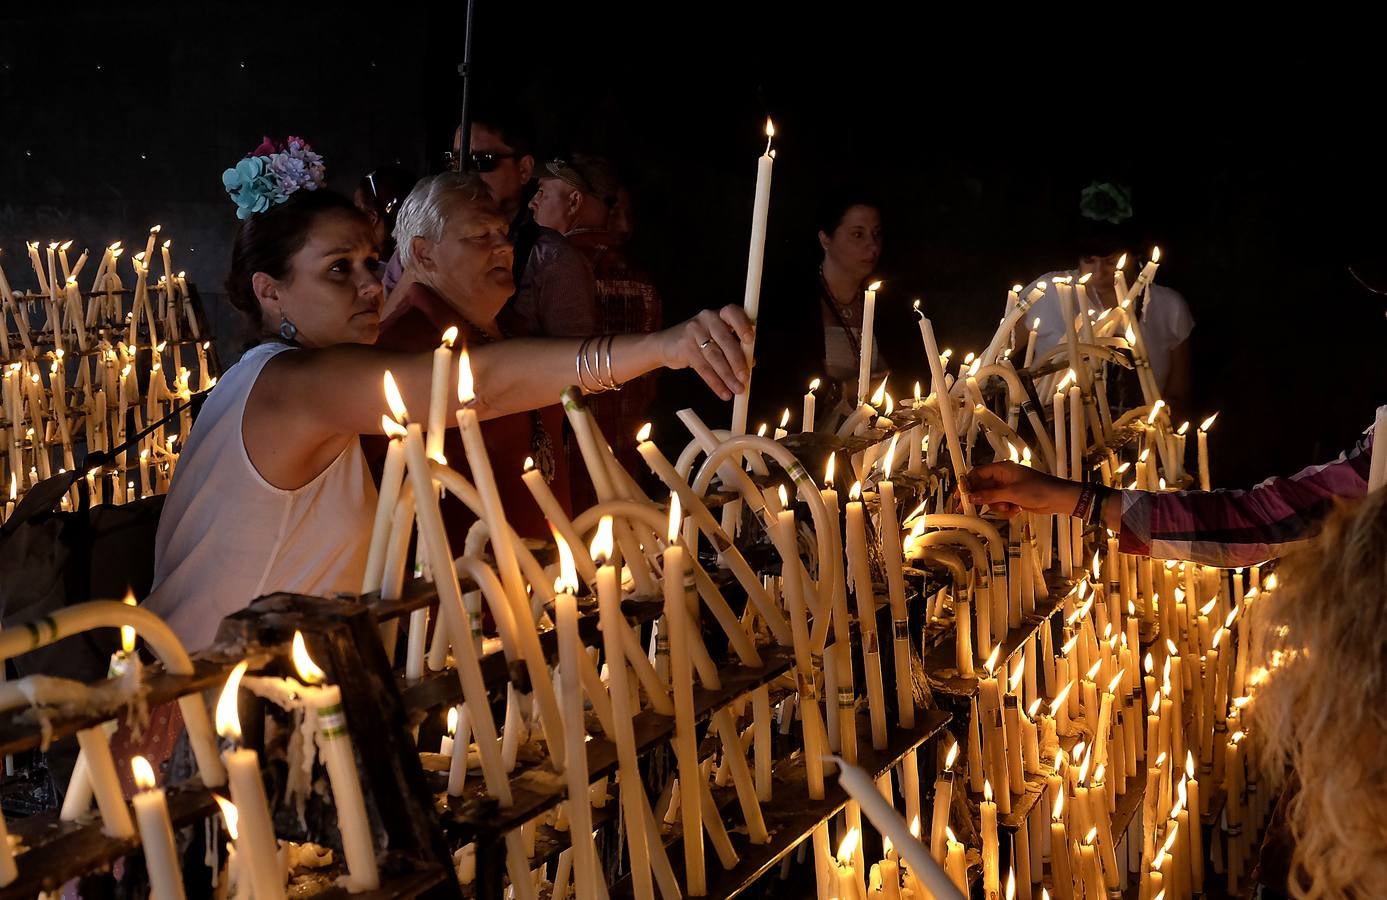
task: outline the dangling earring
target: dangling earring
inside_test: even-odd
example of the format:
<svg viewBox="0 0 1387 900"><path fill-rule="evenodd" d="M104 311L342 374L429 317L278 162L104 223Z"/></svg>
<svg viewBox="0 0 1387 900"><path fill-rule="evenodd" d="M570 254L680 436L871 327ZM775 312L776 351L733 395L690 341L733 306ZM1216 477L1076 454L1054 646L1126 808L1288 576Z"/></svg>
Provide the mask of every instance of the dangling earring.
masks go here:
<svg viewBox="0 0 1387 900"><path fill-rule="evenodd" d="M294 343L298 332L296 326L291 322L285 316L281 315L281 322L278 331L279 336L286 342L290 343Z"/></svg>

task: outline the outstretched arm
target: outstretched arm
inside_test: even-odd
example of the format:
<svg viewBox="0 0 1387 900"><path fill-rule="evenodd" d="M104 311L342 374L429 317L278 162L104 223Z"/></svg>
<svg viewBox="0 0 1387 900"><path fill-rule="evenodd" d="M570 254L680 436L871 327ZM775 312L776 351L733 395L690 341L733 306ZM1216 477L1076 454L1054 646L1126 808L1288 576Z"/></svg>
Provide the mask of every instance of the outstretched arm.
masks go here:
<svg viewBox="0 0 1387 900"><path fill-rule="evenodd" d="M382 415L389 415L383 390L384 371L391 371L412 418L420 422L428 412L433 354L391 353L353 344L323 349L280 354L267 363L247 402L242 435L252 462L266 480L286 490L298 487L317 477L355 435L379 432ZM617 336L611 351L612 376L621 383L658 368L694 368L724 401L742 389L749 374L740 341L751 336L752 326L740 306L728 306L719 311L703 311L690 320L655 334ZM581 339L519 339L471 348L471 361L477 397L474 406L481 418L492 418L556 403L562 390L579 381L575 363ZM450 377L449 404L456 409L456 359Z"/></svg>

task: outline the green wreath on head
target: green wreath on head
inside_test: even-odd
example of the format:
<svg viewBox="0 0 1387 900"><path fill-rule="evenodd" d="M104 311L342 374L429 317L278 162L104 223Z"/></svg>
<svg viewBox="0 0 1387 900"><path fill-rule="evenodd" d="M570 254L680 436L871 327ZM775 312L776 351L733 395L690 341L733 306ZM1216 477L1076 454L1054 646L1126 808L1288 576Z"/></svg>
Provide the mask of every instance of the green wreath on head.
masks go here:
<svg viewBox="0 0 1387 900"><path fill-rule="evenodd" d="M1080 201L1080 212L1083 217L1095 221L1118 225L1131 218L1134 214L1131 198L1131 190L1125 186L1108 182L1093 182L1082 190Z"/></svg>

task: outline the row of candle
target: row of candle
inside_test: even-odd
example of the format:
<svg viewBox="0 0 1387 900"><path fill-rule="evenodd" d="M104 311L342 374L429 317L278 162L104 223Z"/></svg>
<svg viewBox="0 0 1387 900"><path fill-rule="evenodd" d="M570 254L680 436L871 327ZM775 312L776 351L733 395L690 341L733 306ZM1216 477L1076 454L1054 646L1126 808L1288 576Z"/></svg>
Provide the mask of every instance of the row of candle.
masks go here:
<svg viewBox="0 0 1387 900"><path fill-rule="evenodd" d="M110 246L100 262L92 293L82 295L76 287L87 254L69 267L64 243L51 245L47 269L41 263L36 244L29 247L40 291L14 294L0 269L0 292L4 313L0 315L0 445L0 490L7 489L12 504L37 482L71 468L86 453L110 450L216 382L216 360L210 341L202 336L183 274L163 278L153 290L159 309L156 314L146 276L157 228L151 231L151 247L131 260L137 276L133 310L124 313L117 265L123 251L117 243ZM94 493L98 500L117 503L165 491L192 419L184 414L174 428L159 428L115 461L116 476ZM66 284L67 304L59 305L52 293L59 278ZM34 326L32 306L42 307L47 321L42 331ZM171 271L169 240L161 247L166 269ZM18 339L11 343L11 322Z"/></svg>

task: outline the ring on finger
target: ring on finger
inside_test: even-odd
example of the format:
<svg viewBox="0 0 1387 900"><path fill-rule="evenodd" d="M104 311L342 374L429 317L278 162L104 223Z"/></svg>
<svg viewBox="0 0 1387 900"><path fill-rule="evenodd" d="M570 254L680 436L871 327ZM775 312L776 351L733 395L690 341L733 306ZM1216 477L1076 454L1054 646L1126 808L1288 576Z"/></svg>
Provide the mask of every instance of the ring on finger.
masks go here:
<svg viewBox="0 0 1387 900"><path fill-rule="evenodd" d="M714 338L711 336L706 339L702 341L698 344L698 348L702 351L707 349L714 341Z"/></svg>

